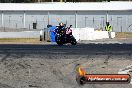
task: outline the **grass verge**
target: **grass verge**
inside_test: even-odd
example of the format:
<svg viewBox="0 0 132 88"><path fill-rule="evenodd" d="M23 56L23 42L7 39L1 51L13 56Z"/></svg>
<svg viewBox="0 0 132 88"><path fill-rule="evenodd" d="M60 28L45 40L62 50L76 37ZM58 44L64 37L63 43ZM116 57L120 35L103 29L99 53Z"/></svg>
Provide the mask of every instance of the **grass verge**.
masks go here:
<svg viewBox="0 0 132 88"><path fill-rule="evenodd" d="M0 43L5 43L3 42L7 43L9 42L18 43L41 43L40 39L38 38L0 38Z"/></svg>

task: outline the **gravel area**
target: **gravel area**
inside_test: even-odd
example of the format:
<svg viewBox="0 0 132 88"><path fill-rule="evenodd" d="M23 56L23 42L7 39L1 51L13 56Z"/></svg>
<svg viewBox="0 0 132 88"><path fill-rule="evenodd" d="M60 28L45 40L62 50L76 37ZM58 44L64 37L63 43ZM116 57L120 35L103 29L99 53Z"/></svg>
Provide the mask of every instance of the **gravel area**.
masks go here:
<svg viewBox="0 0 132 88"><path fill-rule="evenodd" d="M5 88L79 88L79 87L75 80L75 75L74 68L77 63L81 63L83 67L89 68L87 69L88 73L95 73L102 74L106 73L113 74L115 73L116 74L118 73L119 69L123 68L129 65L131 65L132 61L132 59L131 57L126 55L127 56L118 55L116 56L112 55L109 59L107 55L97 55L93 56L85 55L81 56L77 55L76 56L72 55L68 56L64 55L49 55L51 56L45 55L24 55L8 54L6 55L0 54L1 59L0 66L0 88L2 87ZM107 84L87 84L81 87L86 88L86 87L90 88L94 88L92 87L95 86L95 88L98 88L98 86L100 86L99 88L102 86L107 88L111 88L112 87L117 88L118 85L120 88L130 88L132 87L132 85L128 84L126 86L126 84L121 86L118 84L113 85Z"/></svg>
<svg viewBox="0 0 132 88"><path fill-rule="evenodd" d="M81 64L84 68L87 68L87 72L90 73L95 73L102 74L107 73L111 74L118 73L119 69L125 68L126 66L131 65L132 65L132 48L131 44L125 45L98 45L100 44L91 45L93 44L83 45L72 46L68 45L63 46L51 45L24 45L20 44L16 45L12 44L8 45L9 44L2 44L4 45L0 45L0 88L81 88L112 88L132 88L132 85L130 84L87 84L83 86L79 86L76 82L75 77L76 77L74 69L77 63Z"/></svg>

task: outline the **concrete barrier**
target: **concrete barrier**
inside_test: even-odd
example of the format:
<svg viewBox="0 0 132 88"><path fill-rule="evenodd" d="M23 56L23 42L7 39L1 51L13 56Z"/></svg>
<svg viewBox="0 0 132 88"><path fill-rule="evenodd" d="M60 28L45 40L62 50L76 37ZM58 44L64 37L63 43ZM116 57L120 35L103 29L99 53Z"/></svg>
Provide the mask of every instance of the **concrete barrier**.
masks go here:
<svg viewBox="0 0 132 88"><path fill-rule="evenodd" d="M77 41L82 40L94 40L98 39L109 38L108 33L107 31L94 31L94 28L72 28L74 37L75 37ZM21 32L0 32L0 38L40 38L40 31L23 31ZM50 40L49 31L48 29L43 30L45 31L45 40ZM115 36L115 32L112 32L111 35L113 39Z"/></svg>
<svg viewBox="0 0 132 88"><path fill-rule="evenodd" d="M74 28L72 29L72 33L78 42L79 38L80 40L80 33L79 35L80 28Z"/></svg>
<svg viewBox="0 0 132 88"><path fill-rule="evenodd" d="M94 31L94 28L72 28L74 37L75 37L77 41L80 40L93 40L100 39L109 38L108 32L106 31ZM111 37L114 38L115 36L115 32L111 32Z"/></svg>
<svg viewBox="0 0 132 88"><path fill-rule="evenodd" d="M40 32L38 31L25 31L21 32L0 32L0 38L40 38Z"/></svg>

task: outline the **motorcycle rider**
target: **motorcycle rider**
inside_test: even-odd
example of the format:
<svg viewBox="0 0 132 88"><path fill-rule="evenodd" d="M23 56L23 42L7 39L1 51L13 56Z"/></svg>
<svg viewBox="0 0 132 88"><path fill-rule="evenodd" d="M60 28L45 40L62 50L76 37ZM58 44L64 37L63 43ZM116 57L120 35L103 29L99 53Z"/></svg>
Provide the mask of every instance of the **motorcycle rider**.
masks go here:
<svg viewBox="0 0 132 88"><path fill-rule="evenodd" d="M64 24L63 23L59 23L59 29L64 29Z"/></svg>
<svg viewBox="0 0 132 88"><path fill-rule="evenodd" d="M60 33L64 32L63 35L64 33L65 35L65 28L63 23L59 23L59 25L56 30L57 33Z"/></svg>
<svg viewBox="0 0 132 88"><path fill-rule="evenodd" d="M59 23L59 27L58 25L57 29L62 30L66 29L65 28L63 23Z"/></svg>

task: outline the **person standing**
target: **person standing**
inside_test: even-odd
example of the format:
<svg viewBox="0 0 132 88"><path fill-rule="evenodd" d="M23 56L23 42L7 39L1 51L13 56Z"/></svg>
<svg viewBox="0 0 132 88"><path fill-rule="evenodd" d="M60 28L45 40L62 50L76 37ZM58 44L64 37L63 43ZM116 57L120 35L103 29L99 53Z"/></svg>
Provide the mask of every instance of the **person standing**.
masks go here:
<svg viewBox="0 0 132 88"><path fill-rule="evenodd" d="M110 22L106 22L105 30L108 32L109 38L113 39L112 38L111 36L112 26L108 23Z"/></svg>

